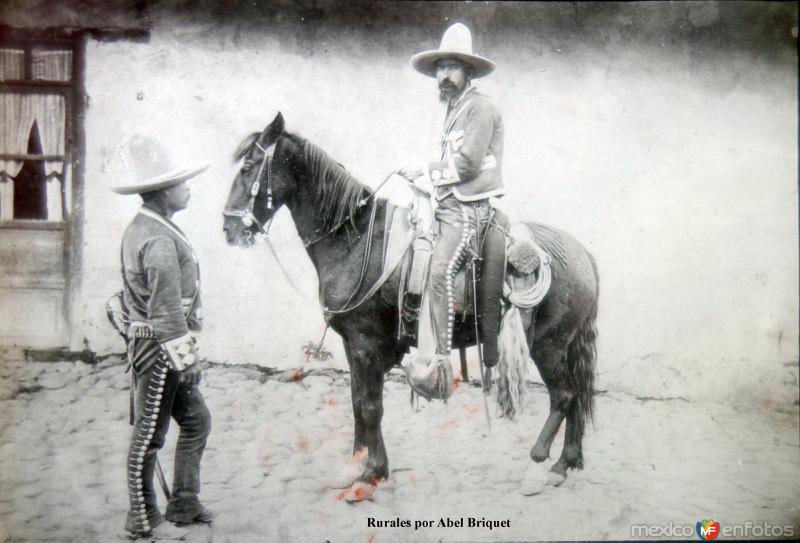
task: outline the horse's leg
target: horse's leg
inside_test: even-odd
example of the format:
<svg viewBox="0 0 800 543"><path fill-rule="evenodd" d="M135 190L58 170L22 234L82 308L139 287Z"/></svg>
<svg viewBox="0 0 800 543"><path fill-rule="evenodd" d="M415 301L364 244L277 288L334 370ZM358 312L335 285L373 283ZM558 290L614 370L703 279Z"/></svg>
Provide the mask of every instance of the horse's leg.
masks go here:
<svg viewBox="0 0 800 543"><path fill-rule="evenodd" d="M388 460L382 435L381 424L383 413L383 371L379 368L362 366L360 370L356 369L354 373L360 373L358 380L358 391L354 388L352 392L356 397L353 403L357 403L361 414L362 434L362 442L355 445L361 445L366 447L368 452L367 461L363 471L358 480L364 482L373 483L388 477Z"/></svg>
<svg viewBox="0 0 800 543"><path fill-rule="evenodd" d="M565 438L561 456L551 469L550 482L558 487L565 479L569 468L583 469L583 462L582 441L587 421L593 418L593 404L595 363L596 353L595 347L596 333L594 325L595 315L594 310L579 329L574 339L570 343L567 351L566 370L569 374L569 380L574 388L571 392L573 396L567 412Z"/></svg>
<svg viewBox="0 0 800 543"><path fill-rule="evenodd" d="M347 339L343 339L344 349L349 363L350 369L351 400L354 418L354 433L353 456L357 456L361 450L367 447L366 433L362 411L362 404L360 401L359 392L362 386L359 381L361 376L359 372L354 371L350 353L350 345Z"/></svg>
<svg viewBox="0 0 800 543"><path fill-rule="evenodd" d="M559 486L563 483L567 476L567 469L572 468L577 468L582 469L583 465L582 450L582 435L577 431L575 419L576 415L575 411L577 407L574 401L572 408L568 414L566 420L565 439L561 454L558 460L552 467L549 482L555 486Z"/></svg>
<svg viewBox="0 0 800 543"><path fill-rule="evenodd" d="M344 341L345 350L350 367L351 389L351 396L354 418L354 435L353 456L334 481L333 488L347 488L340 496L348 501L360 501L369 498L374 490L376 483L388 477L388 460L381 430L381 423L383 412L383 382L384 376L379 352L367 346L373 341L364 337L358 337L353 341Z"/></svg>
<svg viewBox="0 0 800 543"><path fill-rule="evenodd" d="M373 336L359 332L345 342L347 356L351 372L351 390L356 434L354 444L354 454L358 454L363 447L367 450L366 460L363 464L361 473L356 477L356 482L372 484L389 477L388 460L382 435L381 424L383 413L383 393L384 369L390 367L392 363L386 364L388 358L393 350ZM397 353L391 362L398 362L403 353Z"/></svg>
<svg viewBox="0 0 800 543"><path fill-rule="evenodd" d="M368 452L368 447L366 429L362 412L362 403L360 399L360 391L362 387L359 380L361 376L360 372L354 371L350 354L350 344L345 336L343 336L343 345L350 368L351 401L354 419L354 439L352 453L352 457L331 482L332 488L348 488L357 480L363 471L366 463Z"/></svg>
<svg viewBox="0 0 800 543"><path fill-rule="evenodd" d="M535 359L540 373L547 387L550 400L550 411L547 419L530 454L533 461L539 463L549 458L552 444L562 423L567 415L573 396L569 390L563 367L566 361L566 350L561 348L540 349Z"/></svg>
<svg viewBox="0 0 800 543"><path fill-rule="evenodd" d="M550 399L550 411L547 419L530 453L531 458L534 462L526 474L522 484L522 493L526 495L537 494L543 490L548 481L547 466L544 462L549 459L551 447L561 425L567 415L570 404L573 399L567 385L566 375L563 370L565 361L566 349L559 346L537 348L534 358L540 373L547 386Z"/></svg>

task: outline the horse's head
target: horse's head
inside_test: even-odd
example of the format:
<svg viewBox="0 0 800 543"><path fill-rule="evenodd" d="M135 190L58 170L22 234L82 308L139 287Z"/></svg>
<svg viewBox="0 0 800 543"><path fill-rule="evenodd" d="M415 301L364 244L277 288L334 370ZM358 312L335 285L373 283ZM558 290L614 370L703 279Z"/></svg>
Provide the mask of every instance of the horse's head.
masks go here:
<svg viewBox="0 0 800 543"><path fill-rule="evenodd" d="M224 212L224 233L229 244L248 246L253 245L255 233L267 233L270 221L278 209L286 203L291 208L298 232L306 248L338 232L345 225L351 233L356 227L356 219L359 209L365 206L372 192L349 174L343 166L328 156L322 149L299 137L286 132L282 115L278 113L274 120L261 132L251 134L238 147L234 159L243 163L232 184Z"/></svg>
<svg viewBox="0 0 800 543"><path fill-rule="evenodd" d="M232 184L223 214L224 218L223 230L228 244L249 246L254 243L254 234L265 233L265 227L276 212L284 202L294 180L289 173L289 159L282 153L285 131L283 116L279 112L274 120L260 133L251 134L240 145L235 154L234 159L243 163Z"/></svg>

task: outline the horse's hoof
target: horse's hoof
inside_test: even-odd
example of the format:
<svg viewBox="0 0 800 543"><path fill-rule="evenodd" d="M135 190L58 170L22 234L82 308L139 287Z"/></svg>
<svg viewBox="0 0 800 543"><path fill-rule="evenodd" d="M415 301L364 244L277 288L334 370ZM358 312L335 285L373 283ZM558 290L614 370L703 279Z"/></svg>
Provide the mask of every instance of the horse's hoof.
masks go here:
<svg viewBox="0 0 800 543"><path fill-rule="evenodd" d="M347 463L333 480L330 485L332 489L344 489L348 488L355 483L364 471L368 455L366 447L357 451L348 461Z"/></svg>
<svg viewBox="0 0 800 543"><path fill-rule="evenodd" d="M548 475L547 484L556 487L560 486L565 482L566 478L565 476L559 473L552 471L550 471Z"/></svg>
<svg viewBox="0 0 800 543"><path fill-rule="evenodd" d="M548 461L530 464L523 479L520 490L521 494L525 496L531 496L541 493L545 488L548 482Z"/></svg>
<svg viewBox="0 0 800 543"><path fill-rule="evenodd" d="M349 488L341 492L337 497L338 500L344 500L350 503L359 502L371 499L378 485L366 483L360 481L355 483Z"/></svg>
<svg viewBox="0 0 800 543"><path fill-rule="evenodd" d="M351 486L360 476L363 470L363 465L359 463L354 463L352 464L348 463L338 474L331 484L331 488L338 489L345 489Z"/></svg>

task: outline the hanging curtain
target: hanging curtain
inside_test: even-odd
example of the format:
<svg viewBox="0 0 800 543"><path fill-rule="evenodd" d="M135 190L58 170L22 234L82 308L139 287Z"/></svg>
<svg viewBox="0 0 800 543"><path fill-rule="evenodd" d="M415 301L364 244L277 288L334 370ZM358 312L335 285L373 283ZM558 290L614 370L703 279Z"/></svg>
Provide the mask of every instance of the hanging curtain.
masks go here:
<svg viewBox="0 0 800 543"><path fill-rule="evenodd" d="M62 210L62 200L61 183L59 179L55 178L48 178L46 183L47 211L47 220L59 222L63 221Z"/></svg>
<svg viewBox="0 0 800 543"><path fill-rule="evenodd" d="M12 49L0 49L0 81L22 80L24 77L24 51Z"/></svg>
<svg viewBox="0 0 800 543"><path fill-rule="evenodd" d="M65 110L65 102L63 97L59 95L43 95L41 101L34 106L40 132L44 154L64 154ZM33 78L37 80L60 81L70 81L72 69L72 52L67 50L54 51L34 49L32 53L33 67ZM48 181L63 171L63 161L53 162L48 161L44 164Z"/></svg>
<svg viewBox="0 0 800 543"><path fill-rule="evenodd" d="M4 121L0 127L0 153L13 154L26 154L28 141L34 118L33 104L29 96L19 94L3 93L0 97L0 116ZM22 167L22 160L0 160L0 174L6 179L17 175Z"/></svg>
<svg viewBox="0 0 800 543"><path fill-rule="evenodd" d="M0 125L0 153L13 154L26 154L33 121L37 121L43 155L63 155L65 151L65 116L66 110L64 97L60 95L48 94L27 95L4 93L0 95L0 119L5 120ZM61 198L61 175L64 169L64 160L44 161L47 186L49 220L63 220ZM13 184L8 180L17 176L23 165L22 160L0 160L0 220L10 220L13 209Z"/></svg>
<svg viewBox="0 0 800 543"><path fill-rule="evenodd" d="M60 95L36 95L2 94L0 98L0 118L5 119L0 128L0 153L13 154L26 154L28 141L34 120L38 121L43 153L53 155L63 155L65 148L65 104L64 97ZM1 160L0 165L0 173L8 177L15 177L23 165L21 160ZM45 168L48 178L61 173L63 169L63 161L46 161Z"/></svg>
<svg viewBox="0 0 800 543"><path fill-rule="evenodd" d="M31 109L33 113L33 118L37 121L42 147L43 155L63 155L65 148L65 101L62 95L35 95L30 97L32 101ZM63 171L64 160L45 162L45 174L48 181Z"/></svg>
<svg viewBox="0 0 800 543"><path fill-rule="evenodd" d="M58 81L70 81L72 69L72 51L62 51L42 50L34 49L32 52L32 62L33 74L32 74L34 80Z"/></svg>
<svg viewBox="0 0 800 543"><path fill-rule="evenodd" d="M13 183L5 180L0 180L0 220L5 221L13 219Z"/></svg>

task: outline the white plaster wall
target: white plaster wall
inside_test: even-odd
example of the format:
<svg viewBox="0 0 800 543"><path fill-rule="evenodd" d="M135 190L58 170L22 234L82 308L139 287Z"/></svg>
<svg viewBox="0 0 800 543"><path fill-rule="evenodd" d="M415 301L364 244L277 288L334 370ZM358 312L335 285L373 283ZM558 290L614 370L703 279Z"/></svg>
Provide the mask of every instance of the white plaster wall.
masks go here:
<svg viewBox="0 0 800 543"><path fill-rule="evenodd" d="M794 401L797 393L798 287L796 68L773 68L742 53L717 52L701 59L678 47L551 50L540 46L534 34L495 37L487 54L498 63L498 72L478 85L497 100L506 121L505 206L517 218L538 220L569 230L597 256L601 278L599 387L625 390L642 396L735 399L762 403ZM263 245L248 250L226 247L221 232L221 211L235 170L229 157L242 137L265 126L280 109L289 129L317 143L368 184L375 185L392 169L408 161L433 157L439 116L434 83L407 68L408 57L422 48L436 47L439 36L392 50L342 35L319 39L311 56L265 32L237 32L206 25L160 23L148 43L90 43L87 53L87 133L84 322L82 331L94 349L104 352L123 348L105 324L101 301L119 287L118 247L122 232L138 207L138 198L113 195L107 187L116 179L118 142L134 132L157 136L170 145L177 160L213 160L212 168L192 185L191 208L175 216L195 244L202 266L207 327L202 349L215 360L295 367L302 363L301 345L320 336L324 327L316 294L316 277L285 210L279 214L272 235L278 253L305 295L292 292ZM333 364L345 367L338 338L332 333L326 343L337 355Z"/></svg>

